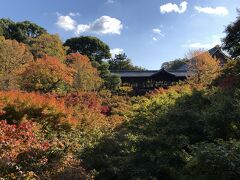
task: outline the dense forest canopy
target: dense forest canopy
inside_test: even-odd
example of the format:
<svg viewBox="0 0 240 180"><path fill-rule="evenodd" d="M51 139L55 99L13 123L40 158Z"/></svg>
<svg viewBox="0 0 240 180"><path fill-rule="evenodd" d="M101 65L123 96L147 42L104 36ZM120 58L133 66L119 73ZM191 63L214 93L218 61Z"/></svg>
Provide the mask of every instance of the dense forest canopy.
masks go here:
<svg viewBox="0 0 240 180"><path fill-rule="evenodd" d="M166 88L158 88L142 96L134 96L130 87L121 86L121 79L117 76L111 74L110 70L143 70L132 64L125 54L121 54L110 59L110 49L108 45L95 37L83 36L69 39L63 44L58 36L50 34L43 28L31 22L14 22L9 19L0 19L0 139L0 179L152 179L175 180L236 180L240 179L240 70L239 47L240 21L239 16L236 21L226 27L226 36L223 40L224 47L233 58L220 67L219 60L202 50L191 51L188 61L182 59L164 64L167 69L176 69L182 62L188 63L190 74L187 79Z"/></svg>

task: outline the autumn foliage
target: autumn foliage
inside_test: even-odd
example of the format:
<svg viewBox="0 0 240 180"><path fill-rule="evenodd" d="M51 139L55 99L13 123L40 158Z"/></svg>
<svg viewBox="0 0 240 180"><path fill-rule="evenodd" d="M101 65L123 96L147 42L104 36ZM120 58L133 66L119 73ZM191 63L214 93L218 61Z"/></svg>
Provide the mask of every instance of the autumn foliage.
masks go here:
<svg viewBox="0 0 240 180"><path fill-rule="evenodd" d="M26 45L22 43L17 42L16 40L12 40L6 39L2 36L0 36L0 89L2 90L6 90L10 88L12 89L17 87L15 71L22 67L23 65L33 61L33 56Z"/></svg>
<svg viewBox="0 0 240 180"><path fill-rule="evenodd" d="M33 54L35 58L41 58L47 55L57 58L59 61L63 62L65 58L66 52L66 47L64 47L58 35L52 35L48 34L44 33L46 34L41 34L41 35L35 38L31 39L30 45L30 49Z"/></svg>
<svg viewBox="0 0 240 180"><path fill-rule="evenodd" d="M73 76L74 70L68 67L67 67L63 64L57 59L53 57L49 56L44 56L43 58L39 59L35 62L30 63L19 72L20 79L19 84L20 82L21 89L28 91L37 91L45 93L50 92L58 92L60 93L67 92L71 86L73 82Z"/></svg>
<svg viewBox="0 0 240 180"><path fill-rule="evenodd" d="M8 123L13 124L19 124L29 118L32 121L37 122L45 126L49 126L53 128L58 128L66 124L66 123L70 125L74 123L74 121L71 117L71 110L66 108L63 100L58 100L54 97L50 95L41 95L37 93L30 93L15 91L10 91L6 92L0 92L0 111L1 109L0 119L7 120Z"/></svg>
<svg viewBox="0 0 240 180"><path fill-rule="evenodd" d="M8 124L7 121L0 121L0 143L1 141L0 148L0 160L1 158L0 164L4 162L12 162L17 161L17 159L21 153L26 152L33 151L37 149L42 151L46 151L50 146L50 144L46 141L42 141L38 136L37 138L37 133L39 133L39 128L31 121L27 121L22 123L18 125L13 124L13 125Z"/></svg>
<svg viewBox="0 0 240 180"><path fill-rule="evenodd" d="M66 63L67 65L75 70L74 77L73 86L76 90L87 91L97 90L101 87L102 81L100 77L99 76L97 69L93 67L88 57L80 54L78 53L70 53L66 58Z"/></svg>
<svg viewBox="0 0 240 180"><path fill-rule="evenodd" d="M212 57L210 53L202 50L195 50L189 52L188 59L189 59L187 64L188 66L189 71L189 75L188 82L190 83L197 84L205 86L210 84L219 74L220 70L220 64L219 60L214 57Z"/></svg>
<svg viewBox="0 0 240 180"><path fill-rule="evenodd" d="M94 37L83 37L68 39L65 44L69 49L65 47L57 35L50 35L42 28L28 21L17 23L7 19L0 19L0 30L5 37L0 36L0 179L127 179L153 179L182 180L195 179L199 180L208 179L239 179L240 171L240 60L236 59L229 61L222 67L218 60L207 52L201 50L191 51L188 58L171 65L187 64L189 76L186 80L167 87L156 89L142 96L135 96L131 87L127 86L119 87L121 80L119 76L112 74L109 70L109 63L116 69L140 69L131 65L125 55L116 56L115 60L107 62L103 60L110 58L110 49L105 43Z"/></svg>

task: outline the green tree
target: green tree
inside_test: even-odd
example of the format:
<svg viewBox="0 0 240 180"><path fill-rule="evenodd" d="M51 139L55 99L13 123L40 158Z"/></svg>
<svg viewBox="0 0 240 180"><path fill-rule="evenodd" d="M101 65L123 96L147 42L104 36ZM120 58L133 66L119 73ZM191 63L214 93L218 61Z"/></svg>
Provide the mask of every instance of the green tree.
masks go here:
<svg viewBox="0 0 240 180"><path fill-rule="evenodd" d="M235 140L230 141L218 141L214 143L202 143L194 147L194 155L192 159L188 163L186 167L185 174L185 179L191 179L202 180L206 179L217 180L235 180L239 179L240 175L239 166L240 168L240 142Z"/></svg>
<svg viewBox="0 0 240 180"><path fill-rule="evenodd" d="M16 78L15 71L23 65L25 64L33 61L33 57L31 53L25 44L17 42L16 40L7 40L2 36L0 36L0 70L1 84L1 88L3 89L7 89L11 87L11 86L15 86L13 81Z"/></svg>
<svg viewBox="0 0 240 180"><path fill-rule="evenodd" d="M108 59L111 57L110 50L109 46L96 37L86 36L80 36L82 37L72 38L65 41L64 46L70 47L69 48L67 52L70 53L75 53L77 52L83 55L86 55L91 61L93 66L97 68L99 72L100 77L104 80L104 85L106 88L115 89L119 86L120 78L120 77L115 76L111 75L110 71L109 70L109 65L108 63L103 61L104 59Z"/></svg>
<svg viewBox="0 0 240 180"><path fill-rule="evenodd" d="M100 76L104 81L104 86L108 89L112 90L116 90L120 85L121 84L121 80L120 76L111 74L111 72L109 70L109 63L105 62L102 62L102 63L98 65L98 70L100 74Z"/></svg>
<svg viewBox="0 0 240 180"><path fill-rule="evenodd" d="M166 70L171 70L175 71L173 70L178 70L179 68L185 64L186 64L187 60L185 58L183 59L176 59L172 61L166 62L165 61L162 65L162 69L163 68Z"/></svg>
<svg viewBox="0 0 240 180"><path fill-rule="evenodd" d="M2 18L4 19L0 19L0 33L8 39L14 39L18 41L18 42L22 42L28 44L29 44L32 38L35 38L39 36L44 33L47 33L47 31L43 28L36 24L29 21L18 22L16 23L10 20L11 19L6 19Z"/></svg>
<svg viewBox="0 0 240 180"><path fill-rule="evenodd" d="M117 75L109 74L111 75L108 75L105 79L105 87L108 89L113 90L117 90L119 87L121 83L121 78Z"/></svg>
<svg viewBox="0 0 240 180"><path fill-rule="evenodd" d="M223 67L219 76L214 80L213 84L219 86L224 89L227 90L235 90L235 89L240 87L240 73L239 75L240 69L240 59L236 58L237 59L232 59L227 62Z"/></svg>
<svg viewBox="0 0 240 180"><path fill-rule="evenodd" d="M73 53L78 52L83 55L87 55L89 57L91 61L96 61L99 63L101 63L103 59L108 59L111 57L110 50L109 46L103 42L99 39L95 37L87 36L80 36L82 37L72 38L65 41L64 46L69 46L68 53Z"/></svg>
<svg viewBox="0 0 240 180"><path fill-rule="evenodd" d="M2 18L1 20L0 18L0 36L3 36L8 39L11 39L10 36L9 26L15 23L11 20L9 19Z"/></svg>
<svg viewBox="0 0 240 180"><path fill-rule="evenodd" d="M240 10L238 10L238 12L239 16L238 16L236 21L233 23L229 24L225 30L226 36L223 40L223 49L228 51L230 55L234 58L239 57L240 55L240 35L239 37L240 29Z"/></svg>
<svg viewBox="0 0 240 180"><path fill-rule="evenodd" d="M116 57L109 60L108 59L109 66L110 64L109 69L112 70L144 70L143 68L136 66L134 66L129 58L128 59L125 53L121 54L117 54L114 56Z"/></svg>
<svg viewBox="0 0 240 180"><path fill-rule="evenodd" d="M240 130L239 120L240 114L239 107L239 90L232 94L216 88L204 90L195 90L189 85L181 86L180 85L171 87L167 90L162 89L157 93L153 93L146 97L142 97L133 104L133 112L127 115L128 121L124 123L113 133L106 137L95 147L91 150L87 149L84 155L84 161L88 168L96 170L97 174L96 178L103 179L168 179L185 180L197 179L201 180L206 179L234 179L238 179L240 174L239 153L240 148L239 144Z"/></svg>
<svg viewBox="0 0 240 180"><path fill-rule="evenodd" d="M46 55L48 55L54 57L55 57L63 62L65 58L66 52L66 47L64 47L58 35L43 34L33 39L32 40L30 43L30 48L35 58L41 58Z"/></svg>

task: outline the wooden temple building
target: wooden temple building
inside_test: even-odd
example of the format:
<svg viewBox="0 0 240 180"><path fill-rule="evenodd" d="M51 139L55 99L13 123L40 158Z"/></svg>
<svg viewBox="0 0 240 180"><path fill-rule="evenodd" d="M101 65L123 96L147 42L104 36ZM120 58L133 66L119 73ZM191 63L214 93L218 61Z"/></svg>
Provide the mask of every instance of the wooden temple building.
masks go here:
<svg viewBox="0 0 240 180"><path fill-rule="evenodd" d="M188 72L188 68L187 64L184 64L177 69L173 71L168 71L164 69L156 70L134 71L112 71L113 74L116 74L120 76L122 81L122 85L124 85L131 86L134 90L135 92L142 93L161 87L166 88L171 85L175 83L186 79L189 74ZM229 58L221 49L219 45L214 47L208 51L213 57L215 57L220 60L221 65L225 63Z"/></svg>
<svg viewBox="0 0 240 180"><path fill-rule="evenodd" d="M121 79L123 85L131 86L136 92L144 92L155 89L156 88L163 87L165 88L181 80L185 80L187 76L187 72L183 71L167 71L163 69L159 70L155 70L139 71L117 71L111 72L118 75L120 75Z"/></svg>

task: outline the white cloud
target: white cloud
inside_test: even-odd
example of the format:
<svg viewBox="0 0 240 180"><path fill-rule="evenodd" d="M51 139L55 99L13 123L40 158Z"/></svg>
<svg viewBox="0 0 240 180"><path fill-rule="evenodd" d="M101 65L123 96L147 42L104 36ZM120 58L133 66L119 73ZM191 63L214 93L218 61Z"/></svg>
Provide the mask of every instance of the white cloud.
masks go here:
<svg viewBox="0 0 240 180"><path fill-rule="evenodd" d="M225 7L219 7L221 6L213 8L211 7L207 7L195 6L195 10L196 10L200 13L212 14L217 15L225 16L229 14L227 13L229 13L227 8Z"/></svg>
<svg viewBox="0 0 240 180"><path fill-rule="evenodd" d="M177 4L173 4L171 3L165 4L161 6L160 7L160 12L163 14L173 12L180 13L178 14L184 13L187 9L187 4L189 4L185 1L183 1L180 5L179 7Z"/></svg>
<svg viewBox="0 0 240 180"><path fill-rule="evenodd" d="M84 33L86 32L100 34L121 34L121 29L122 31L123 26L120 20L116 19L117 18L112 18L108 16L103 16L98 19L97 19L93 22L89 24L80 24L78 25L75 33L78 34Z"/></svg>
<svg viewBox="0 0 240 180"><path fill-rule="evenodd" d="M71 11L68 15L73 17L78 16L79 16L81 15L77 12L78 13L72 12Z"/></svg>
<svg viewBox="0 0 240 180"><path fill-rule="evenodd" d="M154 33L163 37L165 36L162 32L162 30L158 28L154 28L153 30L152 28L153 33Z"/></svg>
<svg viewBox="0 0 240 180"><path fill-rule="evenodd" d="M153 40L155 41L159 40L155 37L153 37Z"/></svg>
<svg viewBox="0 0 240 180"><path fill-rule="evenodd" d="M74 30L76 28L76 24L77 24L75 20L74 20L69 16L68 15L66 16L60 15L58 12L58 19L56 25L57 23L57 26L67 31L72 30Z"/></svg>
<svg viewBox="0 0 240 180"><path fill-rule="evenodd" d="M120 48L114 48L116 49L111 49L110 52L113 58L116 54L117 55L125 52L124 51L124 50Z"/></svg>
<svg viewBox="0 0 240 180"><path fill-rule="evenodd" d="M160 35L161 34L161 30L157 28L155 28L151 30L153 31L153 32Z"/></svg>
<svg viewBox="0 0 240 180"><path fill-rule="evenodd" d="M123 25L121 21L115 18L114 18L107 16L103 16L97 19L93 22L88 24L78 24L72 17L78 16L81 14L71 12L67 15L65 16L57 12L58 19L56 23L58 27L59 27L67 31L72 31L76 34L78 35L82 33L86 33L105 34L121 34L121 30L123 29Z"/></svg>

